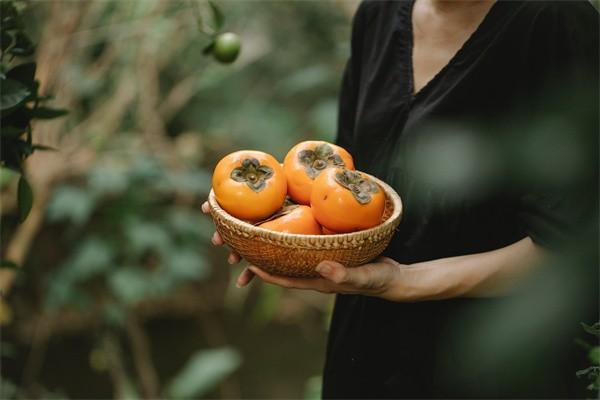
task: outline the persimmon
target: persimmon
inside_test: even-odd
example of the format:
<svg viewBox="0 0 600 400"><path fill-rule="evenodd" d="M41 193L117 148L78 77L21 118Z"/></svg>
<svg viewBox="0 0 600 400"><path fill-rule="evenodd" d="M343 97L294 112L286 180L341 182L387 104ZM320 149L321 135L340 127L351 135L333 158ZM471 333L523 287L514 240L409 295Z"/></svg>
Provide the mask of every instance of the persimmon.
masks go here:
<svg viewBox="0 0 600 400"><path fill-rule="evenodd" d="M317 235L321 234L321 228L315 219L309 206L299 205L289 206L289 212L283 214L283 215L258 225L259 227L271 230L282 232L298 234L304 234Z"/></svg>
<svg viewBox="0 0 600 400"><path fill-rule="evenodd" d="M370 228L380 224L385 206L385 195L382 188L376 183L361 172L338 168L331 168L322 172L315 180L311 196L311 207L314 217L319 223L330 231L341 233L346 233Z"/></svg>
<svg viewBox="0 0 600 400"><path fill-rule="evenodd" d="M329 235L338 234L338 232L335 232L331 230L324 226L321 226L322 230L322 234L325 235Z"/></svg>
<svg viewBox="0 0 600 400"><path fill-rule="evenodd" d="M272 156L266 153L258 151L243 150L232 153L221 159L217 164L214 171L212 181L213 190L217 201L222 208L235 217L250 221L256 221L266 218L278 210L282 205L286 197L287 184L284 172L279 162Z"/></svg>
<svg viewBox="0 0 600 400"><path fill-rule="evenodd" d="M305 141L297 144L287 153L283 165L287 180L288 186L288 195L299 204L309 205L310 201L311 193L314 181L323 170L334 167L343 167L351 170L355 169L352 157L345 149L336 145L323 141Z"/></svg>

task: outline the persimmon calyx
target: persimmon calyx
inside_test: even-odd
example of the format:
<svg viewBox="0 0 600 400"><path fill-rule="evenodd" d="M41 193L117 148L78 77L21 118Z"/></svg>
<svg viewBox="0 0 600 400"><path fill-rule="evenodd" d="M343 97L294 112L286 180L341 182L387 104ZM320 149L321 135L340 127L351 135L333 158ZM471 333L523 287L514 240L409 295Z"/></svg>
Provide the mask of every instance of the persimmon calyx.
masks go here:
<svg viewBox="0 0 600 400"><path fill-rule="evenodd" d="M231 179L237 182L244 182L251 189L255 192L259 192L265 188L267 180L273 176L273 169L266 165L261 165L259 161L255 158L247 158L242 161L241 166L233 169L230 175Z"/></svg>
<svg viewBox="0 0 600 400"><path fill-rule="evenodd" d="M334 153L333 148L329 145L324 143L318 145L312 150L306 149L299 152L298 157L299 162L303 165L308 176L314 180L319 175L321 171L331 166L340 167L345 167L345 163L339 155Z"/></svg>
<svg viewBox="0 0 600 400"><path fill-rule="evenodd" d="M360 173L344 169L342 172L336 172L335 177L336 182L351 192L355 199L361 204L366 204L370 202L373 194L379 192L378 185L368 179L365 179Z"/></svg>

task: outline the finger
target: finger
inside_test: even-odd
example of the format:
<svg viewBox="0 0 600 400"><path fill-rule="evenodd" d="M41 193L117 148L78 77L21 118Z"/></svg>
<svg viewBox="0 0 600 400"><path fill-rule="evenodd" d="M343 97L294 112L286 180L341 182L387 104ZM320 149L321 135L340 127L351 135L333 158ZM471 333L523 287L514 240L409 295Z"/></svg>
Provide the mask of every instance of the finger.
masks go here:
<svg viewBox="0 0 600 400"><path fill-rule="evenodd" d="M252 271L247 268L246 267L238 277L236 281L236 287L241 288L247 285L253 279L255 275Z"/></svg>
<svg viewBox="0 0 600 400"><path fill-rule="evenodd" d="M210 207L208 201L206 201L202 204L201 208L203 213L207 214L210 213Z"/></svg>
<svg viewBox="0 0 600 400"><path fill-rule="evenodd" d="M337 285L343 285L360 288L368 283L368 271L361 268L347 268L339 263L331 261L322 261L315 269L321 276Z"/></svg>
<svg viewBox="0 0 600 400"><path fill-rule="evenodd" d="M398 262L388 257L380 256L382 257L378 257L374 262L378 263L382 263L391 265L396 266L400 265Z"/></svg>
<svg viewBox="0 0 600 400"><path fill-rule="evenodd" d="M314 290L326 293L330 293L334 291L325 280L318 278L314 279L300 278L295 278L276 275L271 274L255 266L249 266L248 268L256 275L258 275L263 281L286 288L291 288L309 290Z"/></svg>
<svg viewBox="0 0 600 400"><path fill-rule="evenodd" d="M212 244L217 246L225 244L220 234L216 231L215 231L211 239Z"/></svg>
<svg viewBox="0 0 600 400"><path fill-rule="evenodd" d="M240 262L241 261L241 257L236 253L235 252L231 252L229 255L227 260L229 264L236 264Z"/></svg>

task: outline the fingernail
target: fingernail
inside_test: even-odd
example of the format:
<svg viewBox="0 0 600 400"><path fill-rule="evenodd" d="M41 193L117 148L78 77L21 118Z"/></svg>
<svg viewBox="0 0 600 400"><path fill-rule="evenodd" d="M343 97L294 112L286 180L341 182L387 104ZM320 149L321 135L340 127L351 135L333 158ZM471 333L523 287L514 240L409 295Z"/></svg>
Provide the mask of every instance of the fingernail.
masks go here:
<svg viewBox="0 0 600 400"><path fill-rule="evenodd" d="M238 288L242 288L244 286L242 285L238 282L236 282L235 286Z"/></svg>

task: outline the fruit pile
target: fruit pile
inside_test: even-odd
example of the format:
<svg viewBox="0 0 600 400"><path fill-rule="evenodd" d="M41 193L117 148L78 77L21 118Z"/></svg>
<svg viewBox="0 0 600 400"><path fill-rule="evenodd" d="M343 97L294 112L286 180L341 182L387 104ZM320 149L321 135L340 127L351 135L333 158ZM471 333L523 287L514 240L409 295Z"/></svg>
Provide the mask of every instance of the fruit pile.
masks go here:
<svg viewBox="0 0 600 400"><path fill-rule="evenodd" d="M382 188L365 174L355 170L352 157L344 148L322 141L304 141L290 149L282 165L272 156L264 152L243 150L229 154L219 161L215 168L212 183L216 200L223 209L233 216L266 229L288 233L320 235L352 232L367 229L380 224L385 206L385 195Z"/></svg>

